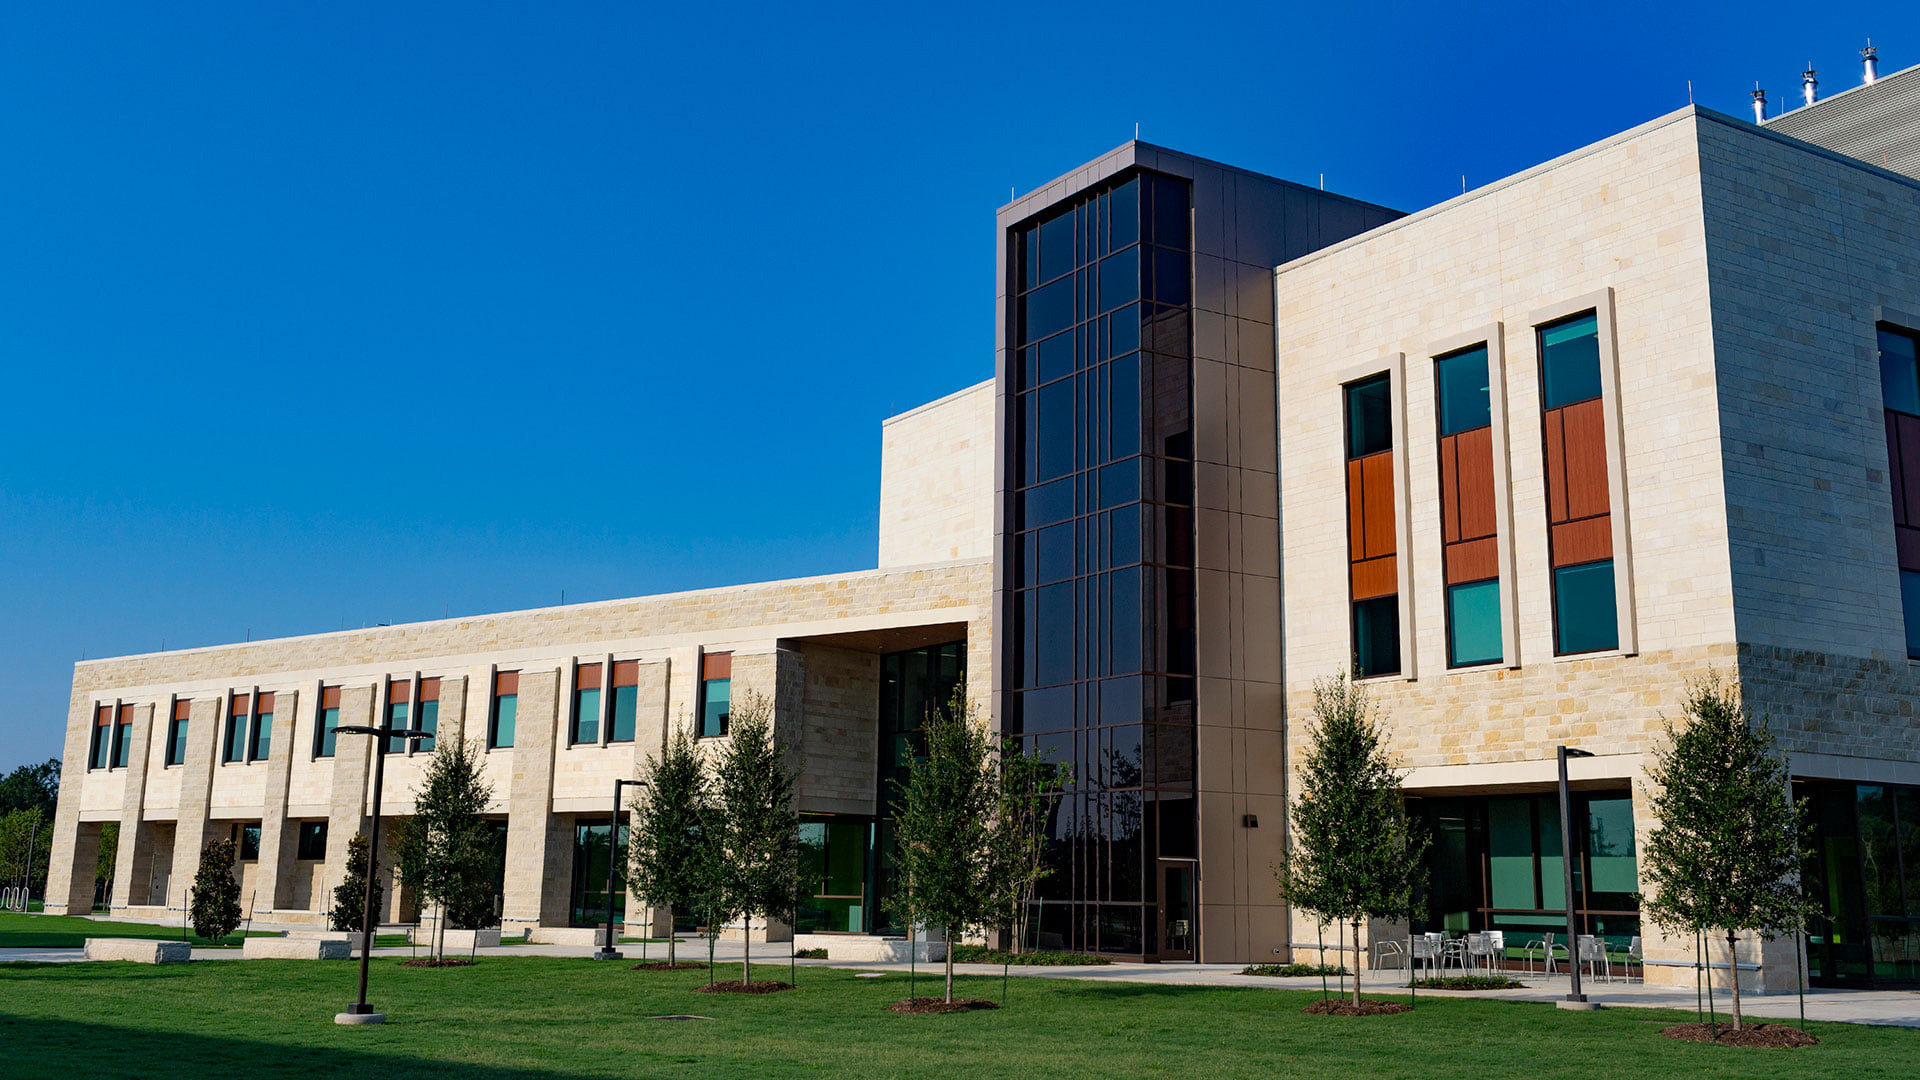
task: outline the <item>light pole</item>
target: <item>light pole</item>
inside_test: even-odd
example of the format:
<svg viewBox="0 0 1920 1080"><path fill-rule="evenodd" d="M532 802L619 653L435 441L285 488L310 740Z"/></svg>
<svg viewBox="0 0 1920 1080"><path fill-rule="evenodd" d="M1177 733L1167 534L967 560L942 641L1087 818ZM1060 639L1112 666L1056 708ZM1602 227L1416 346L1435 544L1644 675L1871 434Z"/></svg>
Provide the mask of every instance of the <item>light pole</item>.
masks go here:
<svg viewBox="0 0 1920 1080"><path fill-rule="evenodd" d="M371 944L376 919L374 909L374 883L378 867L378 848L384 759L387 752L386 741L396 738L412 741L432 737L432 732L367 725L339 725L334 729L337 734L361 734L377 737L374 746L374 774L372 788L372 813L369 831L368 862L363 903L363 924L357 1001L345 1012L336 1014L335 1023L345 1025L384 1024L384 1014L374 1012L366 1001Z"/></svg>
<svg viewBox="0 0 1920 1080"><path fill-rule="evenodd" d="M617 861L617 830L621 808L620 793L624 786L647 787L646 781L626 779L615 779L614 785L613 805L609 823L609 860L606 892L607 914L605 939L598 951L593 954L593 959L600 960L620 959L623 955L615 948L616 940L614 935L613 908L614 886Z"/></svg>
<svg viewBox="0 0 1920 1080"><path fill-rule="evenodd" d="M1573 868L1575 856L1572 843L1568 766L1568 758L1583 758L1595 756L1590 752L1562 745L1558 749L1558 790L1562 845L1564 896L1566 905L1567 935L1571 981L1570 992L1564 1000L1569 1003L1585 1003L1587 999L1582 991Z"/></svg>

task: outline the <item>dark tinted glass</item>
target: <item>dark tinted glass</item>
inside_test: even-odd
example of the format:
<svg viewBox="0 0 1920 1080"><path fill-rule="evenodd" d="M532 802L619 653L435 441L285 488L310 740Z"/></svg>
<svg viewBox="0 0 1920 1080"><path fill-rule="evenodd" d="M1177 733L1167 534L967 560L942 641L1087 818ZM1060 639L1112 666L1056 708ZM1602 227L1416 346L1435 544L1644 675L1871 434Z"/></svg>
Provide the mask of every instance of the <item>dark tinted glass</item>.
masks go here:
<svg viewBox="0 0 1920 1080"><path fill-rule="evenodd" d="M1050 384L1035 392L1039 396L1038 429L1033 436L1037 443L1037 480L1044 481L1064 475L1073 470L1075 442L1075 387L1073 381L1061 381Z"/></svg>
<svg viewBox="0 0 1920 1080"><path fill-rule="evenodd" d="M1036 384L1050 382L1072 373L1077 366L1075 343L1075 335L1071 332L1059 333L1043 341L1036 347L1037 365Z"/></svg>
<svg viewBox="0 0 1920 1080"><path fill-rule="evenodd" d="M1910 658L1920 658L1920 573L1902 570L1900 576L1907 647Z"/></svg>
<svg viewBox="0 0 1920 1080"><path fill-rule="evenodd" d="M1596 317L1592 312L1542 327L1538 331L1543 379L1544 407L1550 409L1599 397L1602 392Z"/></svg>
<svg viewBox="0 0 1920 1080"><path fill-rule="evenodd" d="M1139 247L1131 247L1106 258L1100 265L1100 297L1099 310L1104 312L1139 299L1141 274Z"/></svg>
<svg viewBox="0 0 1920 1080"><path fill-rule="evenodd" d="M1152 240L1155 244L1183 249L1189 246L1189 224L1187 184L1183 181L1169 177L1149 176L1152 189Z"/></svg>
<svg viewBox="0 0 1920 1080"><path fill-rule="evenodd" d="M1487 348L1482 346L1440 358L1436 362L1436 375L1441 435L1449 435L1490 425L1490 385Z"/></svg>
<svg viewBox="0 0 1920 1080"><path fill-rule="evenodd" d="M1618 627L1613 564L1611 560L1558 568L1554 572L1557 651L1561 655L1618 648Z"/></svg>
<svg viewBox="0 0 1920 1080"><path fill-rule="evenodd" d="M1117 250L1139 239L1139 202L1140 180L1132 180L1112 190L1107 199L1110 213L1111 248Z"/></svg>
<svg viewBox="0 0 1920 1080"><path fill-rule="evenodd" d="M1116 356L1139 348L1141 341L1141 312L1138 306L1129 306L1113 313L1108 318L1110 329L1110 340L1109 355Z"/></svg>
<svg viewBox="0 0 1920 1080"><path fill-rule="evenodd" d="M1103 467L1100 472L1100 507L1109 508L1137 501L1141 496L1141 463L1139 458L1132 458Z"/></svg>
<svg viewBox="0 0 1920 1080"><path fill-rule="evenodd" d="M1191 282L1187 252L1155 247L1152 262L1152 298L1158 303L1185 306L1190 302Z"/></svg>
<svg viewBox="0 0 1920 1080"><path fill-rule="evenodd" d="M1503 656L1500 616L1499 580L1493 580L1449 586L1447 590L1449 666L1465 666L1498 662Z"/></svg>
<svg viewBox="0 0 1920 1080"><path fill-rule="evenodd" d="M1110 457L1118 459L1138 453L1141 448L1143 394L1140 381L1140 353L1131 353L1114 360L1111 366L1109 389Z"/></svg>
<svg viewBox="0 0 1920 1080"><path fill-rule="evenodd" d="M1036 231L1039 239L1039 259L1040 273L1036 281L1045 282L1069 272L1074 268L1076 256L1074 241L1074 215L1069 211L1041 225Z"/></svg>
<svg viewBox="0 0 1920 1080"><path fill-rule="evenodd" d="M1036 534L1036 583L1048 583L1063 580L1073 575L1075 567L1075 527L1071 522L1038 530Z"/></svg>
<svg viewBox="0 0 1920 1080"><path fill-rule="evenodd" d="M1391 418L1390 375L1382 374L1346 386L1348 459L1355 459L1392 448L1393 443Z"/></svg>
<svg viewBox="0 0 1920 1080"><path fill-rule="evenodd" d="M1022 341L1032 341L1051 335L1072 325L1074 316L1074 281L1070 278L1042 287L1029 294L1021 301L1023 313L1022 332Z"/></svg>
<svg viewBox="0 0 1920 1080"><path fill-rule="evenodd" d="M1920 416L1920 369L1916 369L1916 338L1905 333L1883 328L1878 333L1880 370L1883 392L1884 408Z"/></svg>
<svg viewBox="0 0 1920 1080"><path fill-rule="evenodd" d="M1034 682L1038 685L1049 685L1071 681L1074 675L1074 656L1075 594L1074 585L1070 582L1035 589L1035 623L1027 629L1036 639Z"/></svg>
<svg viewBox="0 0 1920 1080"><path fill-rule="evenodd" d="M1397 596L1390 595L1354 602L1353 607L1354 662L1356 678L1398 673L1400 669L1398 614Z"/></svg>
<svg viewBox="0 0 1920 1080"><path fill-rule="evenodd" d="M1142 556L1143 507L1137 503L1114 511L1110 517L1110 561L1113 566L1119 567L1139 562Z"/></svg>
<svg viewBox="0 0 1920 1080"><path fill-rule="evenodd" d="M1111 624L1111 643L1112 653L1110 671L1117 673L1137 672L1143 669L1142 647L1144 624L1144 570L1138 567L1113 573L1110 580Z"/></svg>
<svg viewBox="0 0 1920 1080"><path fill-rule="evenodd" d="M1073 515L1074 503L1074 482L1070 479L1064 479L1030 489L1023 494L1023 526L1030 527L1045 525L1064 520Z"/></svg>

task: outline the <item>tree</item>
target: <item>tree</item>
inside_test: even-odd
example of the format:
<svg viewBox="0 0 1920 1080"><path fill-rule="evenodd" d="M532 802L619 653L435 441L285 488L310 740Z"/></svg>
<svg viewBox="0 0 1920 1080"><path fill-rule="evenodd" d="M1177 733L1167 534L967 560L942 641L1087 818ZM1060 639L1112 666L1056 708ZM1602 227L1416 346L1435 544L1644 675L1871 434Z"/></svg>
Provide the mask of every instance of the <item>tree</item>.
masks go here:
<svg viewBox="0 0 1920 1080"><path fill-rule="evenodd" d="M329 914L329 925L333 931L358 931L363 930L369 855L369 842L365 832L357 832L348 843L345 878L334 890L334 902ZM376 876L373 888L373 902L376 912L381 906L382 886Z"/></svg>
<svg viewBox="0 0 1920 1080"><path fill-rule="evenodd" d="M414 814L398 832L396 856L402 879L423 902L437 904L442 911L434 942L435 957L444 957L444 925L450 921L464 929L477 929L492 921L494 864L493 831L484 816L492 795L492 785L484 777L484 757L478 743L455 738L440 742L427 762L415 794Z"/></svg>
<svg viewBox="0 0 1920 1080"><path fill-rule="evenodd" d="M703 912L711 906L711 893L719 882L719 851L705 823L714 816L710 783L690 733L683 727L676 731L658 759L649 756L642 770L646 798L633 815L629 844L629 904L644 896L646 903L664 905L668 912L668 964L677 962L672 926L675 912Z"/></svg>
<svg viewBox="0 0 1920 1080"><path fill-rule="evenodd" d="M44 891L50 853L48 820L39 806L10 810L0 817L0 884L24 886L30 894L37 889Z"/></svg>
<svg viewBox="0 0 1920 1080"><path fill-rule="evenodd" d="M714 786L722 876L721 894L727 914L745 917L747 931L743 955L743 982L750 984L750 930L754 916L791 922L794 916L799 860L798 815L793 806L795 777L785 764L785 749L777 744L772 728L773 706L769 698L749 691L733 703L728 740L715 765Z"/></svg>
<svg viewBox="0 0 1920 1080"><path fill-rule="evenodd" d="M953 703L930 716L923 730L925 755L914 759L895 811L899 879L905 883L899 905L912 922L943 926L946 930L945 1001L952 1002L954 945L963 933L984 929L1009 911L1013 894L1005 864L1014 846L1003 842L1000 828L1001 790L990 737L958 695Z"/></svg>
<svg viewBox="0 0 1920 1080"><path fill-rule="evenodd" d="M203 852L192 889L190 913L195 933L203 939L217 942L234 932L241 922L240 885L234 874L235 845L230 840L214 840Z"/></svg>
<svg viewBox="0 0 1920 1080"><path fill-rule="evenodd" d="M1734 684L1715 672L1690 684L1683 708L1689 719L1683 730L1666 721L1666 745L1655 751L1654 767L1649 770L1651 811L1659 823L1649 834L1640 862L1640 874L1651 889L1641 896L1641 912L1666 931L1700 934L1724 933L1729 951L1735 1031L1743 1027L1735 946L1739 932L1752 932L1767 940L1799 929L1811 906L1797 878L1802 862L1812 855L1806 848L1807 810L1791 799L1786 762L1775 750L1764 720L1752 722Z"/></svg>
<svg viewBox="0 0 1920 1080"><path fill-rule="evenodd" d="M996 816L997 833L1001 849L999 863L1005 876L1007 913L1014 953L1025 951L1031 908L1039 883L1052 871L1045 861L1048 821L1063 791L1072 778L1071 769L1037 754L1021 754L1015 740L1007 739L1001 745L998 805Z"/></svg>
<svg viewBox="0 0 1920 1080"><path fill-rule="evenodd" d="M1360 1004L1360 918L1405 918L1421 879L1421 859L1428 840L1415 836L1405 811L1400 774L1365 689L1343 673L1315 681L1312 725L1292 807L1290 848L1274 869L1282 900L1325 921L1350 921L1356 962L1352 1002Z"/></svg>
<svg viewBox="0 0 1920 1080"><path fill-rule="evenodd" d="M24 765L17 767L0 780L0 816L16 810L39 808L49 821L54 817L58 793L61 763L56 759L51 759L39 765Z"/></svg>

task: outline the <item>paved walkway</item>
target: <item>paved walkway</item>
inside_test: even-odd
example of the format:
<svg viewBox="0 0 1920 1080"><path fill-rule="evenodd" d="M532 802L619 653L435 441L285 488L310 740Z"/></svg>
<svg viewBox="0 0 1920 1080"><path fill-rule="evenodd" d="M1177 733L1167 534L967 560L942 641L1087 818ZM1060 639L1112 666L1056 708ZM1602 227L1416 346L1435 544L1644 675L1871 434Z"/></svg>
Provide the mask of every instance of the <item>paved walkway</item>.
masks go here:
<svg viewBox="0 0 1920 1080"><path fill-rule="evenodd" d="M1005 973L1014 978L1060 978L1080 981L1302 990L1319 990L1319 978L1279 978L1242 975L1240 964L1150 964L1117 962L1107 965L1083 967L1011 967ZM1920 1028L1920 991L1817 989L1805 993L1805 1010L1809 1020ZM1697 1004L1694 987L1587 981L1583 987L1589 999L1608 1007L1664 1008L1691 1012ZM1565 975L1519 974L1525 989L1475 992L1419 991L1422 996L1475 997L1548 1003L1565 997L1570 983ZM1743 1011L1752 1016L1783 1020L1797 1019L1800 1002L1795 994L1748 995L1743 995ZM583 946L513 944L476 950L481 956L589 957L594 950ZM0 949L0 961L72 962L84 959L80 949ZM907 977L910 966L904 962L866 963L800 960L799 965L881 973L887 977ZM1398 972L1369 973L1364 984L1369 993L1406 993ZM624 962L664 958L665 943L622 943ZM777 968L790 962L785 944L761 945L754 947L754 960ZM681 960L705 961L708 942L701 938L681 938L677 949ZM722 940L715 943L715 960L734 964L741 958L742 942ZM194 960L238 960L239 949L194 949ZM998 965L958 964L957 974L997 976L1003 972ZM375 948L375 957L408 957L417 951L405 946ZM1723 1014L1729 1006L1728 992L1717 988L1713 998ZM921 964L921 973L939 973L941 964ZM284 929L256 922L254 931ZM403 927L391 927L380 933L403 933Z"/></svg>

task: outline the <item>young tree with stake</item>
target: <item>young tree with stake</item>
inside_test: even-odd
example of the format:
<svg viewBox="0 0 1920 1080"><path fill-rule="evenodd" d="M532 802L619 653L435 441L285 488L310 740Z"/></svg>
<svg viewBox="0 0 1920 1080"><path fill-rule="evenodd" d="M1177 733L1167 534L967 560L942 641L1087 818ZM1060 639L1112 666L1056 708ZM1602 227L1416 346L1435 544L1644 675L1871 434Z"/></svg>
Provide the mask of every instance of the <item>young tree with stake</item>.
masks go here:
<svg viewBox="0 0 1920 1080"><path fill-rule="evenodd" d="M332 907L329 913L329 927L335 931L360 931L364 924L363 914L368 872L369 842L365 832L357 832L348 843L345 877L334 889ZM373 902L377 911L380 905L383 891L381 882L377 878L373 884Z"/></svg>
<svg viewBox="0 0 1920 1080"><path fill-rule="evenodd" d="M415 796L415 812L400 831L395 850L402 879L422 901L440 906L441 915L434 939L434 956L443 960L446 922L451 921L465 929L477 929L492 918L494 848L491 828L484 816L493 788L484 775L484 758L477 742L452 739L440 742L427 763Z"/></svg>
<svg viewBox="0 0 1920 1080"><path fill-rule="evenodd" d="M799 817L794 808L795 777L785 764L785 751L773 737L773 701L751 690L734 701L726 743L717 760L714 779L715 809L723 880L721 889L727 914L743 917L747 925L743 940L743 984L751 985L750 931L753 919L793 921L799 862Z"/></svg>
<svg viewBox="0 0 1920 1080"><path fill-rule="evenodd" d="M1275 869L1281 899L1326 921L1350 921L1355 959L1352 1003L1360 1005L1360 919L1365 918L1405 918L1421 878L1421 860L1428 840L1414 835L1405 811L1400 774L1365 688L1356 684L1344 673L1314 682L1314 717L1292 805L1290 847Z"/></svg>
<svg viewBox="0 0 1920 1080"><path fill-rule="evenodd" d="M720 880L717 843L706 823L715 816L707 773L689 731L683 726L674 733L658 759L649 756L641 773L646 798L636 809L630 835L629 894L666 907L668 914L668 965L676 963L677 956L671 927L676 913L704 913L712 906L710 895Z"/></svg>
<svg viewBox="0 0 1920 1080"><path fill-rule="evenodd" d="M1010 849L997 825L1000 809L999 771L988 734L971 709L957 695L954 702L928 719L923 730L925 754L913 762L896 810L897 869L905 888L898 904L912 922L942 926L946 929L945 1001L953 1001L953 952L961 934L988 928L1010 910L1010 875L1006 873Z"/></svg>
<svg viewBox="0 0 1920 1080"><path fill-rule="evenodd" d="M1001 743L998 782L997 838L1001 848L999 863L1004 880L1011 952L1025 952L1031 909L1040 882L1052 871L1045 861L1048 821L1064 790L1072 779L1072 770L1037 753L1022 754L1016 741L1008 738Z"/></svg>
<svg viewBox="0 0 1920 1080"><path fill-rule="evenodd" d="M1638 868L1649 888L1641 897L1641 911L1656 924L1672 933L1725 935L1730 963L1734 1031L1743 1025L1735 943L1740 932L1757 933L1766 941L1799 928L1811 907L1799 881L1800 868L1810 853L1805 849L1806 809L1791 799L1787 767L1765 725L1751 720L1734 684L1716 672L1689 685L1684 710L1689 719L1683 730L1666 723L1666 745L1655 752L1655 764L1649 772L1651 809L1659 824L1649 833Z"/></svg>

